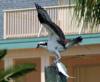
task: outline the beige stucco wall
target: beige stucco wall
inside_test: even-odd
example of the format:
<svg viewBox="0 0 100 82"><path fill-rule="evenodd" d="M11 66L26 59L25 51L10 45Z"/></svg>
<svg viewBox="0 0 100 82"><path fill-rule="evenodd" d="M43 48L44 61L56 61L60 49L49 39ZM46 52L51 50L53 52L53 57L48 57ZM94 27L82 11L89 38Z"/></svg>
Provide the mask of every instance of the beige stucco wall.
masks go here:
<svg viewBox="0 0 100 82"><path fill-rule="evenodd" d="M38 57L43 57L44 56L45 58L46 55L51 56L55 55L54 54L49 52L45 49L39 48L38 49L34 48L32 49L17 49L9 50L6 56L8 59L8 57L13 58L23 58ZM99 54L100 54L100 44L96 45L92 45L82 46L76 46L64 51L64 52L61 53L63 57L64 56L77 55L90 55L94 54L92 55Z"/></svg>
<svg viewBox="0 0 100 82"><path fill-rule="evenodd" d="M69 55L67 56L74 55L99 55L100 53L100 44L96 45L92 45L80 46L76 46L72 48L71 48L63 53L63 55Z"/></svg>
<svg viewBox="0 0 100 82"><path fill-rule="evenodd" d="M8 50L7 54L4 59L4 64L5 68L7 68L11 66L13 66L14 62L14 60L20 59L33 58L33 59L36 58L40 58L41 72L40 74L41 78L41 82L45 82L45 80L44 73L45 75L44 71L44 67L48 65L49 65L50 61L49 61L51 57L49 56L54 56L54 54L49 52L45 49L39 48L38 49L34 48L32 49L18 49ZM70 56L74 55L72 56L79 55L100 55L100 45L89 45L85 46L76 46L67 50L66 50L60 54L62 54L62 56Z"/></svg>

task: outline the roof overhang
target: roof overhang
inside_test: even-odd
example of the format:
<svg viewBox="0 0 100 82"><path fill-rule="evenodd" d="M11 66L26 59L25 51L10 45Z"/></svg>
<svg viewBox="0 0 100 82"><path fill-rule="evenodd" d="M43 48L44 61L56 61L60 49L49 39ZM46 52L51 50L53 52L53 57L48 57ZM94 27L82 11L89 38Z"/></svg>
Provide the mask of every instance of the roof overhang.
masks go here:
<svg viewBox="0 0 100 82"><path fill-rule="evenodd" d="M47 37L42 37L38 38L25 38L11 39L4 39L0 40L0 49L18 49L31 48L36 48L36 46L38 42L42 42L47 41ZM96 44L100 44L100 34L99 33L97 34L83 34L77 35L79 34L70 35L66 35L66 38L71 39L72 39L78 36L82 36L83 37L83 41L82 41L81 45L89 45Z"/></svg>

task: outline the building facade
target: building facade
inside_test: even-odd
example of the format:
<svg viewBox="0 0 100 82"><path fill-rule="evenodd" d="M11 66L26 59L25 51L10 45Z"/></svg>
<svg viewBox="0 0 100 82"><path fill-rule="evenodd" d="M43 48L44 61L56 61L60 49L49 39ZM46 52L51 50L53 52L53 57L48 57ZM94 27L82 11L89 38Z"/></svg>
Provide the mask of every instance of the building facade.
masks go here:
<svg viewBox="0 0 100 82"><path fill-rule="evenodd" d="M3 26L3 22L4 24L3 19L4 19L3 16L4 18L3 10L13 9L26 8L33 8L34 6L35 1L36 2L44 6L48 6L53 5L51 6L56 5L57 5L57 0L0 0L0 37L2 40L3 36L3 30L4 32Z"/></svg>

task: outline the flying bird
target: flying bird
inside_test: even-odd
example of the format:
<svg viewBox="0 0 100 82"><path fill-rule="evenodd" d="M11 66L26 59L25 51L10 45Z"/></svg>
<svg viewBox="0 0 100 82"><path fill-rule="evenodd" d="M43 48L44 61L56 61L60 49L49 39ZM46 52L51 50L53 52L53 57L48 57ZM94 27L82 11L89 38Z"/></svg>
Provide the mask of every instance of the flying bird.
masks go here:
<svg viewBox="0 0 100 82"><path fill-rule="evenodd" d="M73 45L78 43L82 41L82 37L80 37L80 36L73 39L74 40L66 39L64 34L60 27L52 21L49 15L46 10L36 3L35 2L35 6L38 14L38 19L45 29L47 30L48 34L48 41L43 43L40 43L36 46L38 47L43 46L41 47L46 46L48 50L48 51L53 52L57 55L55 55L57 61L59 61L61 58L60 52L61 52L70 47L73 46Z"/></svg>

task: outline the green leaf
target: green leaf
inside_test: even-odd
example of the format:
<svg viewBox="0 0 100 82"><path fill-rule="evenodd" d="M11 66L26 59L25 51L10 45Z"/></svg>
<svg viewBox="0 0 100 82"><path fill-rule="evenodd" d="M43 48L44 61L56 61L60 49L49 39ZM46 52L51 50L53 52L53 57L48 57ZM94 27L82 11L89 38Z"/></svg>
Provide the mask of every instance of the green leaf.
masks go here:
<svg viewBox="0 0 100 82"><path fill-rule="evenodd" d="M22 64L18 65L9 69L8 69L5 71L1 70L3 71L0 71L0 82L9 82L7 81L11 78L17 78L30 72L34 70L35 70L36 65L32 64Z"/></svg>
<svg viewBox="0 0 100 82"><path fill-rule="evenodd" d="M1 59L6 55L7 51L6 49L4 50L0 50L0 59Z"/></svg>
<svg viewBox="0 0 100 82"><path fill-rule="evenodd" d="M83 22L83 26L86 22L88 26L89 23L91 26L91 28L93 28L99 24L100 24L100 0L74 0L76 1L75 12L74 14L76 15L74 15L79 21L79 23L82 23L80 21L84 21ZM86 25L86 27L87 27L87 26Z"/></svg>

